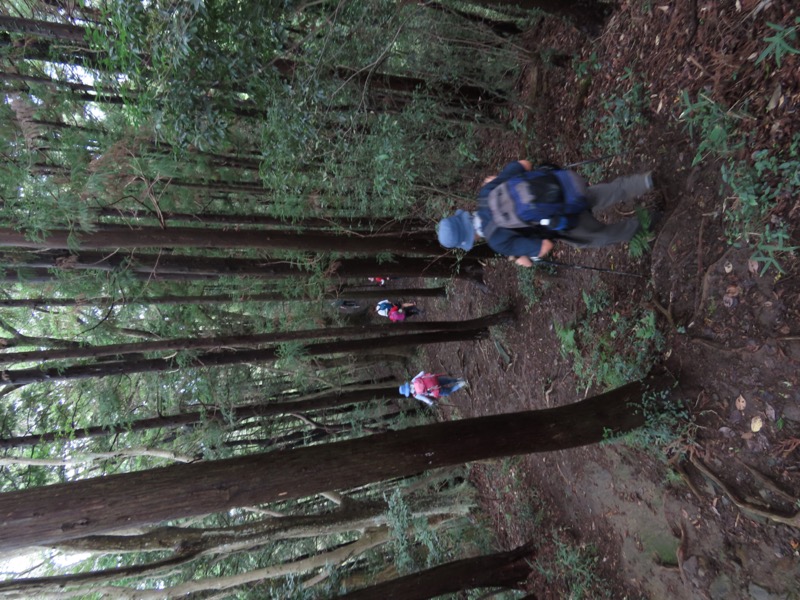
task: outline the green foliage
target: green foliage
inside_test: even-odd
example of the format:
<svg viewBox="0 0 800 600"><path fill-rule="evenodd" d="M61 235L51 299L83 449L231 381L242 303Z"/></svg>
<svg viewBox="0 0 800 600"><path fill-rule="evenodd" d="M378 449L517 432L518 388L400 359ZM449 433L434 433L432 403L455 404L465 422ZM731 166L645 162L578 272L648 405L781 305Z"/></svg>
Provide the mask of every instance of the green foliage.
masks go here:
<svg viewBox="0 0 800 600"><path fill-rule="evenodd" d="M800 54L800 50L790 44L795 42L797 38L797 30L800 23L800 17L795 17L795 25L789 26L784 26L779 24L768 22L767 25L776 32L772 35L764 38L767 47L760 53L756 60L756 64L760 64L770 57L774 58L777 67L781 68L781 60L784 55L789 54Z"/></svg>
<svg viewBox="0 0 800 600"><path fill-rule="evenodd" d="M650 249L650 242L653 237L652 226L652 214L641 207L637 206L635 210L641 226L641 228L629 242L628 252L631 258L638 259L644 256Z"/></svg>
<svg viewBox="0 0 800 600"><path fill-rule="evenodd" d="M634 448L650 453L663 460L676 452L681 453L694 442L697 426L692 415L683 400L670 390L665 390L660 392L650 391L644 394L640 403L636 404L635 411L643 413L645 420L645 426L629 432L617 438L609 438L605 441L619 441Z"/></svg>
<svg viewBox="0 0 800 600"><path fill-rule="evenodd" d="M700 162L709 155L721 160L722 181L729 186L735 201L724 212L728 237L732 242L753 244L756 249L752 259L765 263L762 275L771 265L780 273L782 269L778 256L784 254L793 254L798 248L787 244L790 238L787 224L776 217L767 225L767 217L781 198L794 196L800 189L800 134L794 134L787 154L780 156L770 149L760 149L752 152L750 160L739 160L734 152L747 144L746 135L738 130L738 116L725 109L702 93L694 103L684 91L682 101L685 108L681 115L691 134L700 139L694 163Z"/></svg>
<svg viewBox="0 0 800 600"><path fill-rule="evenodd" d="M685 122L690 135L699 139L696 153L692 165L698 164L710 156L728 156L743 145L743 140L736 136L736 119L730 111L725 110L717 103L704 94L698 94L696 101L692 101L688 93L684 90L681 94L680 98L683 109L679 118Z"/></svg>
<svg viewBox="0 0 800 600"><path fill-rule="evenodd" d="M539 282L537 281L535 268L518 268L516 271L518 290L525 300L526 308L530 311L535 304L540 300Z"/></svg>
<svg viewBox="0 0 800 600"><path fill-rule="evenodd" d="M597 58L597 54L593 51L586 60L582 60L578 57L573 58L573 69L578 79L581 80L591 77L594 73L599 72L602 67Z"/></svg>
<svg viewBox="0 0 800 600"><path fill-rule="evenodd" d="M395 489L388 501L388 519L392 534L393 557L399 573L405 574L433 566L442 562L443 558L440 541L434 531L429 528L427 519L423 517L414 519L407 503L399 489ZM425 548L424 559L420 555L420 547Z"/></svg>
<svg viewBox="0 0 800 600"><path fill-rule="evenodd" d="M619 86L618 95L603 98L599 110L592 109L585 111L581 119L583 129L588 132L587 139L583 144L581 149L585 157L589 158L606 155L626 153L630 141L647 122L644 113L647 103L644 83L637 80L632 68L626 68L624 75L618 78ZM605 173L605 166L601 161L583 166L584 172L588 180L593 181L601 180Z"/></svg>
<svg viewBox="0 0 800 600"><path fill-rule="evenodd" d="M572 368L577 378L576 387L579 391L584 391L594 384L603 390L619 387L646 374L664 345L664 338L657 328L655 314L651 310L638 309L632 314L626 315L611 309L610 299L606 291L601 289L591 295L583 291L583 297L587 310L585 316L573 325L554 324L562 356L572 361Z"/></svg>
<svg viewBox="0 0 800 600"><path fill-rule="evenodd" d="M788 232L784 229L771 230L768 225L760 240L756 245L756 251L752 256L753 260L764 263L761 273L762 277L772 266L781 274L785 273L776 255L795 253L800 247L786 244L791 240Z"/></svg>
<svg viewBox="0 0 800 600"><path fill-rule="evenodd" d="M555 555L553 561L546 564L538 559L535 564L536 569L544 576L548 583L564 585L569 591L569 599L578 600L610 597L610 591L595 570L598 561L597 550L592 546L583 546L577 547L556 537L554 541L555 547Z"/></svg>

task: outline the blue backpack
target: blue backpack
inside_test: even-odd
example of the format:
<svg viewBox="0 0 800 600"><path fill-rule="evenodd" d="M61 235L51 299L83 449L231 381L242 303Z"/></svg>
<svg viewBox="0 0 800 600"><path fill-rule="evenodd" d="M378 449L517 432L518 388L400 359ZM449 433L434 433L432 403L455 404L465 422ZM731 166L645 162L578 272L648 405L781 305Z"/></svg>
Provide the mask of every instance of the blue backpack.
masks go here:
<svg viewBox="0 0 800 600"><path fill-rule="evenodd" d="M384 317L388 317L391 310L395 305L387 299L388 300L383 300L379 302L376 306L376 311L379 315Z"/></svg>
<svg viewBox="0 0 800 600"><path fill-rule="evenodd" d="M577 174L567 170L540 167L510 179L494 188L482 201L481 205L489 208L493 220L484 229L484 238L489 239L498 227L515 229L520 228L542 228L548 231L560 231L568 228L570 221L567 217L581 213L589 207L585 195L585 184Z"/></svg>

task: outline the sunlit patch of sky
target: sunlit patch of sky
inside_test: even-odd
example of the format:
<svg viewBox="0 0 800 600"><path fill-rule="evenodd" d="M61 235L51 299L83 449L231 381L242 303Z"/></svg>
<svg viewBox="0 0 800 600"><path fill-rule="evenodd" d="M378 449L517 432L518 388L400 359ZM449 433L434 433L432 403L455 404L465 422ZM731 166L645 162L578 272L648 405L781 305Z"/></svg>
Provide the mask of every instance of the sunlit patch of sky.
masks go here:
<svg viewBox="0 0 800 600"><path fill-rule="evenodd" d="M22 577L37 577L51 574L50 566L54 566L60 569L66 569L90 557L92 553L84 552L64 553L38 549L14 556L0 556L0 580L5 581Z"/></svg>

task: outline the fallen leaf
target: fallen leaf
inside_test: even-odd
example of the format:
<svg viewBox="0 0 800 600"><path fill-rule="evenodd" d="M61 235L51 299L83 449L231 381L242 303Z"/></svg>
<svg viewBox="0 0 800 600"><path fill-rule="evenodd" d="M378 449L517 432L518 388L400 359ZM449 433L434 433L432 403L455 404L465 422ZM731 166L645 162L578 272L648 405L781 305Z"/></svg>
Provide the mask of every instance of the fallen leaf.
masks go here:
<svg viewBox="0 0 800 600"><path fill-rule="evenodd" d="M728 287L726 291L726 295L733 297L737 297L739 296L741 292L741 288L737 285L728 286Z"/></svg>
<svg viewBox="0 0 800 600"><path fill-rule="evenodd" d="M751 431L756 432L760 431L762 429L763 425L763 421L760 416L755 416L751 421L750 428L751 426Z"/></svg>
<svg viewBox="0 0 800 600"><path fill-rule="evenodd" d="M747 403L745 399L742 395L739 395L735 402L736 409L742 411L744 411L746 407Z"/></svg>
<svg viewBox="0 0 800 600"><path fill-rule="evenodd" d="M775 409L770 405L766 403L765 408L765 413L767 417L770 421L774 421L776 417Z"/></svg>
<svg viewBox="0 0 800 600"><path fill-rule="evenodd" d="M726 261L724 265L724 269L725 273L731 273L733 269L733 266L731 262L730 261Z"/></svg>
<svg viewBox="0 0 800 600"><path fill-rule="evenodd" d="M759 265L758 261L751 259L749 260L748 261L748 271L752 274L757 275L759 272Z"/></svg>
<svg viewBox="0 0 800 600"><path fill-rule="evenodd" d="M782 90L780 82L778 82L772 94L766 109L768 113L778 106L780 99Z"/></svg>
<svg viewBox="0 0 800 600"><path fill-rule="evenodd" d="M727 308L731 308L735 306L736 306L737 302L738 302L735 296L724 295L723 300L723 305Z"/></svg>
<svg viewBox="0 0 800 600"><path fill-rule="evenodd" d="M741 438L745 440L751 440L753 437L753 433L749 432L748 432L741 434Z"/></svg>

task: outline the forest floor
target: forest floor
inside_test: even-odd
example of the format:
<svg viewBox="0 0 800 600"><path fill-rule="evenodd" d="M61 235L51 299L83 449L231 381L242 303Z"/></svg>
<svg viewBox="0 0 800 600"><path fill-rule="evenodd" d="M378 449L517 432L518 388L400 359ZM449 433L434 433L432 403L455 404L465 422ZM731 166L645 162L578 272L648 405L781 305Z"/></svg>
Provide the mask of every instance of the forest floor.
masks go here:
<svg viewBox="0 0 800 600"><path fill-rule="evenodd" d="M552 260L618 270L641 277L561 268L550 278L546 269L525 270L498 258L487 263L487 294L465 281L455 281L448 301L424 302L427 319L465 318L488 314L508 305L516 307L517 321L483 341L462 344L454 351L427 350L425 369L464 376L471 385L439 408L440 418L459 418L559 406L596 393L660 363L676 376L692 422L664 448L623 442L477 464L471 469L483 509L504 549L537 541L536 569L528 585L538 598L800 599L800 269L798 258L782 255L784 274L751 260L753 249L729 244L724 222L738 202L723 188L719 166L711 156L692 167L700 139L692 139L678 118L680 91L699 92L742 110L750 137L741 159L760 148L788 149L790 134L799 131L800 57L785 55L780 69L755 62L771 32L763 21L792 22L798 14L791 2L722 1L666 2L623 2L598 38L588 38L565 23L546 18L525 35L526 47L534 51L519 87L530 102L511 111L518 135L487 136L484 152L486 171L474 171L467 183L474 194L483 178L519 158L569 163L613 147L608 117L629 101L639 81L639 126L619 129L632 153L602 165L603 173L583 171L591 179L654 169L661 187L641 202L664 213L653 229L649 251L635 259L627 247L581 251L557 244ZM798 198L781 197L769 215L773 223L787 220L797 234ZM616 212L629 215L634 207L622 207ZM564 64L563 55L582 59Z"/></svg>

